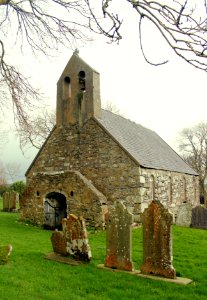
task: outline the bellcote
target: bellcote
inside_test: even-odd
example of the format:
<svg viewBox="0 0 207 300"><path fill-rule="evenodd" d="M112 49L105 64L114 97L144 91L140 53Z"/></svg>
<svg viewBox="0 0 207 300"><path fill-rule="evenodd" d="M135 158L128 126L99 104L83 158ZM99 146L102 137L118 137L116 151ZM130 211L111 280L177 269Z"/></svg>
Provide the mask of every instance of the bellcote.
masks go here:
<svg viewBox="0 0 207 300"><path fill-rule="evenodd" d="M56 122L57 126L64 126L78 124L81 126L89 119L94 116L96 117L100 117L101 110L100 89L100 82L99 73L92 68L85 62L79 57L77 52L74 52L64 70L57 83L57 95L56 118Z"/></svg>

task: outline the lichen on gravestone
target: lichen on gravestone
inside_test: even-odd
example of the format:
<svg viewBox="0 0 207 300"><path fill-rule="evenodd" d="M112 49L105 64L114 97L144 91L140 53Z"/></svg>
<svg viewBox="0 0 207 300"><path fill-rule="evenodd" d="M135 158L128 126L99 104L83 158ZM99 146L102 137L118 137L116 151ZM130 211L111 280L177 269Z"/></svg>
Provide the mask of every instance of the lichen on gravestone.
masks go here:
<svg viewBox="0 0 207 300"><path fill-rule="evenodd" d="M76 259L84 261L90 261L92 257L91 251L87 235L87 232L84 219L83 217L78 217L72 214L70 214L68 218L62 220L63 233L65 237L67 253L68 253Z"/></svg>
<svg viewBox="0 0 207 300"><path fill-rule="evenodd" d="M67 256L66 241L65 237L62 232L61 232L56 229L53 233L51 237L52 247L53 245L53 250L54 252L59 254L63 256Z"/></svg>
<svg viewBox="0 0 207 300"><path fill-rule="evenodd" d="M172 265L172 235L171 231L172 229L173 217L165 207L158 201L152 201L148 208L145 209L142 215L143 231L143 263L140 269L142 273L152 275L161 276L173 279L177 276L175 270Z"/></svg>
<svg viewBox="0 0 207 300"><path fill-rule="evenodd" d="M106 258L104 263L105 267L129 271L133 271L132 254L132 245L131 230L131 226L133 222L133 216L121 202L116 202L113 207L112 205L106 215Z"/></svg>

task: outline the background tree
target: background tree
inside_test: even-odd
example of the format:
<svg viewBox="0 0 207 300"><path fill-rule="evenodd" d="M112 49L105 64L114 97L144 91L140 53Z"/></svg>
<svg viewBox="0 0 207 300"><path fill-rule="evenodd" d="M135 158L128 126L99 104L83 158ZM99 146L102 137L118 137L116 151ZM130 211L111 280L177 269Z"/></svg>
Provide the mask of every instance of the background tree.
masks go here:
<svg viewBox="0 0 207 300"><path fill-rule="evenodd" d="M17 128L16 133L18 136L20 140L20 146L23 152L27 147L33 147L37 149L40 149L42 145L45 141L49 135L56 123L56 118L55 111L46 107L42 108L37 110L39 111L36 111L35 115L31 116L30 123L31 124L24 124L19 128Z"/></svg>
<svg viewBox="0 0 207 300"><path fill-rule="evenodd" d="M14 191L18 193L20 194L18 195L22 195L23 191L24 192L26 185L27 184L23 181L15 181L17 182L13 182L10 186L10 190Z"/></svg>
<svg viewBox="0 0 207 300"><path fill-rule="evenodd" d="M8 190L8 185L6 175L5 169L2 163L0 161L0 195L1 197L3 193Z"/></svg>
<svg viewBox="0 0 207 300"><path fill-rule="evenodd" d="M29 131L28 135L31 139L31 121L29 116L29 112L34 110L41 96L40 92L31 85L29 81L16 66L15 64L10 62L8 57L9 49L13 46L24 51L29 46L31 51L36 55L42 54L47 55L53 50L57 50L59 45L69 46L74 49L79 42L88 41L91 30L102 34L112 41L118 42L122 39L121 30L123 19L127 22L124 15L119 16L119 9L122 2L114 0L73 0L69 1L63 0L46 0L42 1L34 0L19 0L14 1L10 0L0 0L0 103L0 107L3 111L11 99L15 121L17 128L25 128ZM184 60L195 67L207 71L207 39L206 35L207 31L206 23L207 9L207 0L196 1L190 0L173 0L151 1L141 0L137 1L129 0L122 1L128 3L132 10L136 12L139 19L137 25L139 32L141 48L146 61L153 64L145 55L142 38L143 28L147 21L152 23L173 51ZM162 62L154 65L158 65L167 62L167 59Z"/></svg>
<svg viewBox="0 0 207 300"><path fill-rule="evenodd" d="M190 64L197 68L207 71L207 64L206 60L207 56L207 29L206 25L207 15L207 0L168 0L156 1L140 0L136 1L132 0L126 0L132 8L136 12L139 19L138 22L140 45L143 54L147 62L156 65L167 63L167 60L157 64L152 63L145 55L142 40L142 35L143 27L147 21L154 25L158 31L165 40L174 53ZM102 23L97 17L97 12L93 7L93 0L86 0L92 15L100 31L107 36L116 41L121 39L120 29L122 24L122 21L118 15L118 6L114 5L115 0L102 0L102 12L105 18L106 18L110 21L111 25L108 30L102 28Z"/></svg>
<svg viewBox="0 0 207 300"><path fill-rule="evenodd" d="M205 181L207 177L207 123L199 123L199 124L191 128L187 128L182 130L180 134L179 141L179 149L184 160L199 174L200 192L200 196L204 199L206 199Z"/></svg>

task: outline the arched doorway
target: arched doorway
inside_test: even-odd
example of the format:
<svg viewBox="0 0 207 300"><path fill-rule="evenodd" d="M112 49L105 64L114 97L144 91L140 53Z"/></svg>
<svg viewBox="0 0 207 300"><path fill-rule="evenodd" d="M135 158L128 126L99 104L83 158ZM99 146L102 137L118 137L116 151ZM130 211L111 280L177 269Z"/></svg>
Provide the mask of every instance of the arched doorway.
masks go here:
<svg viewBox="0 0 207 300"><path fill-rule="evenodd" d="M49 229L53 229L57 228L58 229L62 229L62 218L68 217L67 216L67 207L66 198L63 194L56 192L51 192L46 195L44 203L44 228Z"/></svg>

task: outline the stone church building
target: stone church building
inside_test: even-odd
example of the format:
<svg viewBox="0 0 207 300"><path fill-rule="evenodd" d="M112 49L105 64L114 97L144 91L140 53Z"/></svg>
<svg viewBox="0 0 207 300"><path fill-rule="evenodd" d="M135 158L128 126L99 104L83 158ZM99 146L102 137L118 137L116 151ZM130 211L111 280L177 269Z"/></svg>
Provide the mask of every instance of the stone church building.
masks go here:
<svg viewBox="0 0 207 300"><path fill-rule="evenodd" d="M84 216L88 225L99 227L104 226L104 215L109 205L113 204L115 200L122 201L135 216L135 220L139 221L140 215L153 199L161 201L175 216L180 204L187 202L195 206L199 203L199 191L198 174L182 160L180 156L153 131L109 111L101 109L99 73L92 68L75 53L74 53L65 68L57 84L56 124L26 173L27 183L27 188L20 202L20 210L22 219L28 219L34 223L54 228L61 225L61 219L71 213Z"/></svg>

